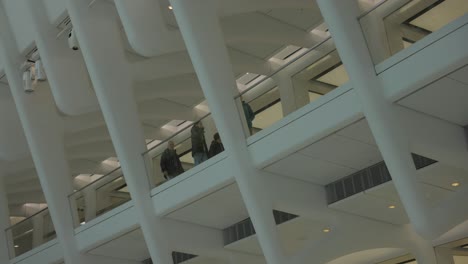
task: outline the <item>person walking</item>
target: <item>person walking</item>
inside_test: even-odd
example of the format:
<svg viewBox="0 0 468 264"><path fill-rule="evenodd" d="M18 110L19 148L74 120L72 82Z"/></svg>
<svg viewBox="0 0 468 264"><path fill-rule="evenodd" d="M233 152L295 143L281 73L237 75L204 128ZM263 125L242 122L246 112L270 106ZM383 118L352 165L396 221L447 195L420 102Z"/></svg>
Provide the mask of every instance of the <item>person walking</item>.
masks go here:
<svg viewBox="0 0 468 264"><path fill-rule="evenodd" d="M220 137L219 134L220 133L215 133L209 149L208 155L209 157L210 158L224 151L224 147Z"/></svg>
<svg viewBox="0 0 468 264"><path fill-rule="evenodd" d="M200 164L208 159L208 149L205 138L205 133L203 124L199 121L196 121L192 127L191 132L192 154L196 166Z"/></svg>
<svg viewBox="0 0 468 264"><path fill-rule="evenodd" d="M166 150L162 154L160 162L160 166L166 180L169 180L179 175L184 172L181 162L177 153L175 149L175 143L171 140L172 141L168 141L168 145Z"/></svg>
<svg viewBox="0 0 468 264"><path fill-rule="evenodd" d="M245 117L250 134L251 136L253 133L253 125L252 123L255 118L255 114L252 109L250 105L246 102L244 100L241 95L242 104Z"/></svg>

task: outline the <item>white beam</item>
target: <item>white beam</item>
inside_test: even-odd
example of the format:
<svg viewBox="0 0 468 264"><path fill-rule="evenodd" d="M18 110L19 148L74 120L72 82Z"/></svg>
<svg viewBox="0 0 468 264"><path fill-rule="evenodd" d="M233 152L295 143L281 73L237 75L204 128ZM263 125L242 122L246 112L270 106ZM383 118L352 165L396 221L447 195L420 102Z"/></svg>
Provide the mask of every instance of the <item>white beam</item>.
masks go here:
<svg viewBox="0 0 468 264"><path fill-rule="evenodd" d="M152 0L129 1L125 0L114 1L128 39L133 49L140 54L147 57L153 57L167 53L171 53L181 51L185 49L183 41L179 31L169 29L164 19L161 6L159 2Z"/></svg>
<svg viewBox="0 0 468 264"><path fill-rule="evenodd" d="M394 105L403 128L408 136L411 150L416 153L452 166L463 169L468 170L468 144L464 128L449 122L403 107Z"/></svg>
<svg viewBox="0 0 468 264"><path fill-rule="evenodd" d="M392 103L387 100L383 94L384 88L383 84L375 73L375 67L368 50L366 41L361 29L359 22L356 18L361 13L355 1L340 2L333 0L317 0L333 37L343 62L348 72L351 81L361 100L363 110L381 153L393 178L393 181L411 222L422 236L432 239L440 235L434 228L429 206L421 186L416 179L416 171L409 147L408 137L401 128L402 124Z"/></svg>
<svg viewBox="0 0 468 264"><path fill-rule="evenodd" d="M188 253L205 257L208 257L220 259L227 259L227 252L224 248L223 234L221 230L206 227L170 219L165 219L163 222L165 227L171 235L167 237L169 245L173 251Z"/></svg>
<svg viewBox="0 0 468 264"><path fill-rule="evenodd" d="M235 175L241 193L250 216L257 232L262 249L269 263L283 263L287 262L281 246L272 213L272 206L262 191L263 187L257 177L257 173L249 157L243 127L234 96L237 92L237 87L229 59L229 54L225 44L217 14L215 1L205 0L183 1L174 0L170 2L174 8L174 12L193 64L198 76L212 113L213 118L222 138L227 153L230 157L230 165Z"/></svg>
<svg viewBox="0 0 468 264"><path fill-rule="evenodd" d="M78 38L85 62L88 68L97 96L126 180L135 208L136 215L143 232L152 260L159 264L168 264L172 263L171 253L165 240L165 230L161 227L160 218L155 215L151 198L145 163L142 154L146 149L145 141L132 88L133 81L125 54L119 26L112 13L106 3L97 3L90 9L84 1L66 0L67 6L71 20ZM112 63L108 64L111 57Z"/></svg>
<svg viewBox="0 0 468 264"><path fill-rule="evenodd" d="M3 7L3 5L0 9L0 30L2 34L0 40L0 55L4 64L11 91L16 104L22 125L25 131L26 137L46 198L54 224L58 239L63 249L67 263L76 264L85 263L82 255L78 252L74 235L74 228L71 209L69 205L67 197L72 191L71 177L64 149L62 120L55 108L47 83L38 83L34 94L28 96L23 90L23 73L20 69L24 59L18 52L16 42ZM47 127L43 122L47 119Z"/></svg>
<svg viewBox="0 0 468 264"><path fill-rule="evenodd" d="M92 87L90 85L86 68L79 52L71 50L67 44L66 38L62 38L58 39L56 32L50 23L44 1L31 1L26 4L26 14L34 21L30 24L33 29L35 41L42 61L58 108L64 113L68 115L78 115L99 110L98 103Z"/></svg>
<svg viewBox="0 0 468 264"><path fill-rule="evenodd" d="M454 257L456 250L453 250L449 248L441 247L436 247L435 250L437 261L438 264L455 264ZM468 253L468 250L466 250L466 253Z"/></svg>

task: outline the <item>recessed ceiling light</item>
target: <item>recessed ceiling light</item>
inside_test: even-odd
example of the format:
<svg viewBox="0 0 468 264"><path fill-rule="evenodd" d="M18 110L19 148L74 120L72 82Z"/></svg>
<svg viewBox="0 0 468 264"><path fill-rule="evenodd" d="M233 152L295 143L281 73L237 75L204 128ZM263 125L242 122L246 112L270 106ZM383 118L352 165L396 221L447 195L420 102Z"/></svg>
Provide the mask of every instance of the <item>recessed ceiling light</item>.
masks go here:
<svg viewBox="0 0 468 264"><path fill-rule="evenodd" d="M14 245L14 248L19 248L19 245Z"/></svg>
<svg viewBox="0 0 468 264"><path fill-rule="evenodd" d="M454 182L450 185L453 187L457 187L460 186L460 183L458 182Z"/></svg>
<svg viewBox="0 0 468 264"><path fill-rule="evenodd" d="M324 233L328 233L331 232L331 229L327 228L325 228L322 230Z"/></svg>
<svg viewBox="0 0 468 264"><path fill-rule="evenodd" d="M388 208L390 209L394 209L397 207L394 205L389 205Z"/></svg>
<svg viewBox="0 0 468 264"><path fill-rule="evenodd" d="M173 10L173 8L170 4L168 7L169 10Z"/></svg>

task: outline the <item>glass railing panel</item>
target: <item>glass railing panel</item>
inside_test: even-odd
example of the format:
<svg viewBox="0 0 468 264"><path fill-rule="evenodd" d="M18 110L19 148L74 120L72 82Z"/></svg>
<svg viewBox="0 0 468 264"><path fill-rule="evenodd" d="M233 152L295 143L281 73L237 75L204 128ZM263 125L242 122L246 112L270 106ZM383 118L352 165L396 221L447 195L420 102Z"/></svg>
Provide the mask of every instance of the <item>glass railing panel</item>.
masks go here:
<svg viewBox="0 0 468 264"><path fill-rule="evenodd" d="M282 103L280 98L279 98L278 88L275 88L268 93L274 94L278 94L277 96L273 97L266 93L263 97L258 98L250 103L255 114L255 118L252 122L253 131L254 133L258 131L262 130L270 126L278 121L283 118Z"/></svg>
<svg viewBox="0 0 468 264"><path fill-rule="evenodd" d="M46 208L16 224L5 230L10 254L10 260L25 253L55 238L55 231L48 209Z"/></svg>
<svg viewBox="0 0 468 264"><path fill-rule="evenodd" d="M183 172L189 170L194 167L195 161L192 155L191 146L191 141L190 137L187 138L180 141L174 138L175 150L179 157L180 163L181 161L182 170L179 171L179 174L175 173L170 175L172 177L178 176ZM151 153L155 155L150 159L151 163L149 167L151 168L152 172L152 177L150 181L153 187L158 186L163 183L167 180L169 175L164 175L161 168L161 160L162 154L165 149L167 142L164 144L160 144L158 149L156 147L153 153Z"/></svg>
<svg viewBox="0 0 468 264"><path fill-rule="evenodd" d="M340 57L331 40L327 43L317 51L314 55L310 57L309 63L305 64L304 67L292 76L292 81L296 91L300 92L302 99L307 101L302 103L304 104L310 103L318 99L322 96L330 92L348 82L349 78L345 68L341 61ZM303 93L307 91L307 95Z"/></svg>
<svg viewBox="0 0 468 264"><path fill-rule="evenodd" d="M328 38L311 49L304 49L301 55L283 65L279 69L269 76L264 76L262 81L241 92L241 95L235 98L239 113L243 121L245 134L249 136L269 127L294 111L312 102L345 83L349 80L345 69L337 52L332 39Z"/></svg>
<svg viewBox="0 0 468 264"><path fill-rule="evenodd" d="M14 255L9 258L13 258L23 254L33 249L33 225L32 220L28 219L17 224L11 228L7 230L7 237L10 238L10 243L9 248L14 247Z"/></svg>
<svg viewBox="0 0 468 264"><path fill-rule="evenodd" d="M75 227L86 224L89 221L131 200L131 197L124 177L121 168L119 167L79 190L69 196L69 200L71 205Z"/></svg>
<svg viewBox="0 0 468 264"><path fill-rule="evenodd" d="M359 18L359 21L367 42L370 53L375 64L379 63L390 57L400 51L409 47L416 42L468 13L468 4L466 0L388 0L383 2Z"/></svg>
<svg viewBox="0 0 468 264"><path fill-rule="evenodd" d="M131 197L126 184L121 168L120 168L113 173L114 175L105 180L106 183L96 187L95 194L91 196L96 198L96 216L101 215L131 200Z"/></svg>
<svg viewBox="0 0 468 264"><path fill-rule="evenodd" d="M44 243L52 240L56 238L56 234L55 229L53 225L52 219L49 211L47 209L44 213L43 222L43 228L44 232L43 233L42 240Z"/></svg>
<svg viewBox="0 0 468 264"><path fill-rule="evenodd" d="M161 142L147 151L143 155L146 165L150 184L152 188L160 185L199 165L200 164L222 152L222 148L219 148L220 144L214 140L214 135L218 132L210 113L199 120L182 129L170 137ZM175 150L168 150L169 144L173 144ZM195 148L197 152L193 154L194 148L194 141L197 146ZM200 123L204 128L201 130ZM199 128L194 128L195 124Z"/></svg>

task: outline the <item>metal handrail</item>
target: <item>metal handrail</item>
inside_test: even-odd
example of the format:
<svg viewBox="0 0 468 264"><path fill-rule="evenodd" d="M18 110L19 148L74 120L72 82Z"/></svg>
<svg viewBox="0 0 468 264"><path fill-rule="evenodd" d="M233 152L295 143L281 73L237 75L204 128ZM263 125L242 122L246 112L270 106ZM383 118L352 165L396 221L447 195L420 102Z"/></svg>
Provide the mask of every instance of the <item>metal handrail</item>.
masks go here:
<svg viewBox="0 0 468 264"><path fill-rule="evenodd" d="M15 224L5 229L5 231L7 231L16 227L22 224L24 224L24 222L28 221L42 213L44 213L44 212L49 210L49 208L47 207L43 209L26 218Z"/></svg>
<svg viewBox="0 0 468 264"><path fill-rule="evenodd" d="M300 56L294 59L283 65L269 75L264 77L263 79L253 86L245 90L240 93L234 98L238 98L242 95L250 91L262 83L290 65L294 63L300 59L328 41L332 39L331 37L327 37L327 38L318 43L304 53ZM191 128L193 126L188 126L173 134L169 137L163 140L156 145L147 150L142 153L142 157L143 156L171 140L172 139ZM118 167L95 181L90 183L69 195L70 197L77 193L82 191L88 187L95 184L100 181L106 178L111 174L122 168ZM207 113L197 120L193 121L195 123L203 120L212 114L211 113ZM151 143L155 141L154 140L149 142Z"/></svg>
<svg viewBox="0 0 468 264"><path fill-rule="evenodd" d="M90 183L68 195L68 197L70 197L77 193L81 192L82 191L92 185L94 185L102 181L109 176L120 169L121 169L121 166L120 166L116 168L104 175L98 179Z"/></svg>
<svg viewBox="0 0 468 264"><path fill-rule="evenodd" d="M387 2L389 1L387 0L383 0L383 1L379 3L373 7L369 10L358 16L357 19L359 20L365 16L372 12Z"/></svg>
<svg viewBox="0 0 468 264"><path fill-rule="evenodd" d="M154 146L142 153L143 157L145 155L156 148L169 141L178 135L192 127L192 125L190 126L188 126L173 134L169 137L160 142L156 145ZM200 118L192 122L194 123L202 121L202 120L211 115L211 112L206 114Z"/></svg>
<svg viewBox="0 0 468 264"><path fill-rule="evenodd" d="M81 192L85 189L100 182L101 182L115 172L121 169L121 166L120 166L109 172L95 181L92 182L79 189L68 195L69 198L77 193ZM183 132L192 126L187 126L187 127L175 133L169 137L165 139L156 145L144 152L143 152L142 156L149 152L160 146L164 143L167 142ZM194 122L202 121L204 119L210 115L212 114L208 113L203 116L195 121Z"/></svg>
<svg viewBox="0 0 468 264"><path fill-rule="evenodd" d="M241 92L233 98L236 99L255 88L256 87L261 84L265 81L284 69L297 61L314 50L328 41L332 39L332 37L327 37L327 38L323 40L307 50L307 52L283 65L268 75L263 77L263 79L251 87L248 88Z"/></svg>
<svg viewBox="0 0 468 264"><path fill-rule="evenodd" d="M306 52L300 56L296 58L295 58L284 65L283 65L273 72L270 75L266 76L256 84L243 91L234 97L236 99L240 97L242 95L253 89L271 77L287 67L300 59L328 41L332 39L331 37L327 37L327 38L318 43L311 48ZM165 139L156 145L146 151L141 154L145 155L151 151L172 139L186 130L192 126L189 126L175 133L168 138ZM196 121L193 122L196 122L201 121L210 115L212 113L208 113Z"/></svg>

